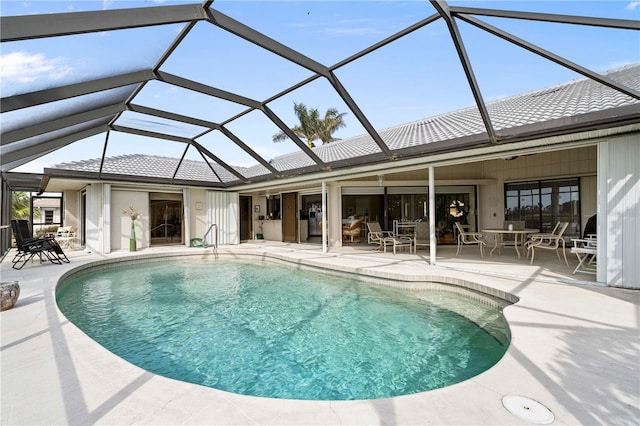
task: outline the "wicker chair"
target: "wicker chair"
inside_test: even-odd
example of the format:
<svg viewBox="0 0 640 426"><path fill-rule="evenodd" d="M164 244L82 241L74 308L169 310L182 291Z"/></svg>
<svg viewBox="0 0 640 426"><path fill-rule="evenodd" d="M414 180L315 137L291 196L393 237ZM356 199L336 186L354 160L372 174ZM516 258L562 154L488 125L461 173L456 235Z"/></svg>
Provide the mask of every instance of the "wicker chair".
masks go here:
<svg viewBox="0 0 640 426"><path fill-rule="evenodd" d="M349 225L344 225L342 228L342 239L343 243L346 242L356 243L361 241L360 237L362 228L362 222L359 220L355 220ZM347 242L347 237L349 239Z"/></svg>

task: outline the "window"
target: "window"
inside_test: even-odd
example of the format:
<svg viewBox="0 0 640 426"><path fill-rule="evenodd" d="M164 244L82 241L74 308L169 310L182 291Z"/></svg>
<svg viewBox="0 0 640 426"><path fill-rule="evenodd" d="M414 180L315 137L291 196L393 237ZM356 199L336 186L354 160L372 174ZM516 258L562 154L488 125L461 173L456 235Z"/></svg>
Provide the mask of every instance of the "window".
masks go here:
<svg viewBox="0 0 640 426"><path fill-rule="evenodd" d="M525 227L538 229L542 232L550 232L558 221L568 222L569 226L564 235L568 238L581 236L579 182L578 178L551 180L505 184L505 221L525 221Z"/></svg>
<svg viewBox="0 0 640 426"><path fill-rule="evenodd" d="M274 195L276 196L271 196L267 198L267 219L274 219L281 220L281 214L280 195Z"/></svg>
<svg viewBox="0 0 640 426"><path fill-rule="evenodd" d="M51 209L48 209L44 210L44 223L47 224L53 224L54 220L54 211Z"/></svg>

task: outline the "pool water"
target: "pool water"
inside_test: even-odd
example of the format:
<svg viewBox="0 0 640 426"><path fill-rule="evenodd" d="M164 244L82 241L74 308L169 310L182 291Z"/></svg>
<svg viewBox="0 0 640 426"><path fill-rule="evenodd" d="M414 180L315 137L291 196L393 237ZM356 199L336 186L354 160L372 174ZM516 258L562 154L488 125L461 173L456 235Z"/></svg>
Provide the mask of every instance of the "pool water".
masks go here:
<svg viewBox="0 0 640 426"><path fill-rule="evenodd" d="M245 395L306 400L338 400L371 399L415 393L448 386L479 374L494 365L506 351L506 342L457 312L468 310L497 329L505 325L500 311L461 296L440 292L403 290L265 262L180 260L123 266L76 275L60 285L57 295L58 305L67 318L104 347L133 364L159 375Z"/></svg>

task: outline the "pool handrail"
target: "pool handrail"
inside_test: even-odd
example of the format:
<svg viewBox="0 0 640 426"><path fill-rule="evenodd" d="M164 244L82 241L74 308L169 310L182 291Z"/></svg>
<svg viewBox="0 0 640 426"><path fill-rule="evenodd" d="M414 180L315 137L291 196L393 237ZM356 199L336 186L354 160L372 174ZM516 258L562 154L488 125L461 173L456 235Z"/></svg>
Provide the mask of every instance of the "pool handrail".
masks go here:
<svg viewBox="0 0 640 426"><path fill-rule="evenodd" d="M206 240L208 235L211 231L214 227L215 229L214 238L214 242L213 247L217 249L218 241L218 228L217 224L211 224L204 235L202 240L204 245L206 245Z"/></svg>

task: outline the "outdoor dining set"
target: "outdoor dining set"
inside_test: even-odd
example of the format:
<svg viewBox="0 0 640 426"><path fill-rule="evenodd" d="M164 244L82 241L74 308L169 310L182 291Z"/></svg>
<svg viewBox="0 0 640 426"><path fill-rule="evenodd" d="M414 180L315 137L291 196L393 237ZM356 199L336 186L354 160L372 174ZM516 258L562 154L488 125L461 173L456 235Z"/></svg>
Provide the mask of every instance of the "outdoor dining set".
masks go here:
<svg viewBox="0 0 640 426"><path fill-rule="evenodd" d="M460 255L465 245L475 245L479 247L481 257L485 257L485 248L492 247L488 255L492 257L496 250L501 251L505 247L513 247L519 260L524 253L533 265L537 252L541 250L555 251L559 261L565 263L569 268L569 264L566 254L566 241L565 234L570 222L557 222L554 228L549 232L542 232L538 229L525 228L525 221L506 221L503 228L489 228L483 229L479 232L471 232L459 222L455 222L455 231L457 247L456 256ZM402 222L394 221L393 231L383 231L379 222L371 222L365 223L368 229L367 238L367 243L377 245L376 250L387 252L387 248L396 254L397 250L408 248L410 253L415 253L420 246L428 247L430 243L429 228L428 222L420 221ZM595 273L597 246L597 238L595 233L585 234L585 238L571 238L573 245L570 252L576 255L579 263L572 273L580 272Z"/></svg>

